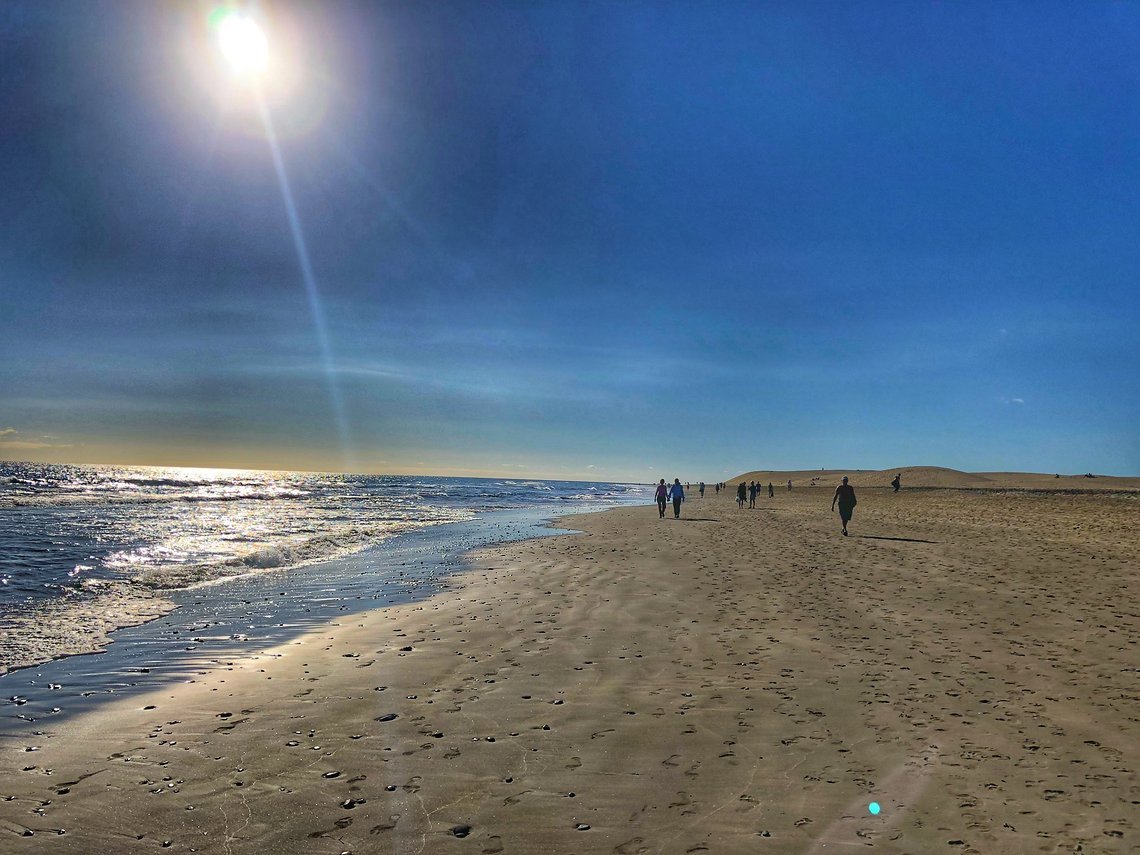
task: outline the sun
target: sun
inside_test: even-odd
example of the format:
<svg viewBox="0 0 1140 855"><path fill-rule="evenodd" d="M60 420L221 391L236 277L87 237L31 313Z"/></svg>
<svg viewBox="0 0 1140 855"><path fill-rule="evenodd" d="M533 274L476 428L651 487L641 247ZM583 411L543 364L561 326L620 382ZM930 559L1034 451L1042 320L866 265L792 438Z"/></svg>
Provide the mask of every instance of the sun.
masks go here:
<svg viewBox="0 0 1140 855"><path fill-rule="evenodd" d="M238 11L230 11L221 16L216 24L218 47L231 70L238 76L249 79L257 79L265 73L269 60L268 44L264 30L252 18Z"/></svg>

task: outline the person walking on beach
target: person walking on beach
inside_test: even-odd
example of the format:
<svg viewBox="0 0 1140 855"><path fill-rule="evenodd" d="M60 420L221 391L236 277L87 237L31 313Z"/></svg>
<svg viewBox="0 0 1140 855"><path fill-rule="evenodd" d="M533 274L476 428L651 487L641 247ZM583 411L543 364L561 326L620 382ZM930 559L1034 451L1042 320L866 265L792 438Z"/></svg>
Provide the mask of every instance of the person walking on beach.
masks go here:
<svg viewBox="0 0 1140 855"><path fill-rule="evenodd" d="M660 518L664 518L668 497L668 488L666 487L665 480L662 478L656 488L656 500L658 505Z"/></svg>
<svg viewBox="0 0 1140 855"><path fill-rule="evenodd" d="M769 482L768 487L768 492L769 498L774 498L774 487L772 483L773 482Z"/></svg>
<svg viewBox="0 0 1140 855"><path fill-rule="evenodd" d="M756 497L758 489L756 482L752 481L749 485L749 508L754 509L755 507Z"/></svg>
<svg viewBox="0 0 1140 855"><path fill-rule="evenodd" d="M901 485L901 472L894 477L891 484L895 493L899 492Z"/></svg>
<svg viewBox="0 0 1140 855"><path fill-rule="evenodd" d="M681 505L684 500L684 490L678 478L674 482L670 490L670 497L672 500L675 519L680 519L680 514Z"/></svg>
<svg viewBox="0 0 1140 855"><path fill-rule="evenodd" d="M792 490L792 480L788 478L787 485L787 490L790 491Z"/></svg>
<svg viewBox="0 0 1140 855"><path fill-rule="evenodd" d="M705 489L705 482L699 482L699 495L702 500L704 495Z"/></svg>
<svg viewBox="0 0 1140 855"><path fill-rule="evenodd" d="M738 508L743 509L746 496L746 492L747 488L745 482L742 481L738 486L737 491L737 500Z"/></svg>
<svg viewBox="0 0 1140 855"><path fill-rule="evenodd" d="M842 535L848 536L847 526L852 517L854 508L857 502L854 489L848 482L848 477L844 476L833 497L832 512L834 512L837 501L842 524Z"/></svg>

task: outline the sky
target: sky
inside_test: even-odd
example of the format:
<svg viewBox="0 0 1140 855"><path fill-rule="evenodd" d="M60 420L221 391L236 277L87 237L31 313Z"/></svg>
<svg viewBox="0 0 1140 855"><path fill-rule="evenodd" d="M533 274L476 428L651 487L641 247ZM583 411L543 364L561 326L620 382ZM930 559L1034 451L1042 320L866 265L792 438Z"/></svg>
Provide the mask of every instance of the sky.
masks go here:
<svg viewBox="0 0 1140 855"><path fill-rule="evenodd" d="M218 48L214 2L6 0L0 17L0 459L617 480L716 480L754 469L944 467L972 470L1140 475L1140 108L1140 4L1117 2L443 2L268 2L238 6L265 31L269 67L255 81L232 72Z"/></svg>

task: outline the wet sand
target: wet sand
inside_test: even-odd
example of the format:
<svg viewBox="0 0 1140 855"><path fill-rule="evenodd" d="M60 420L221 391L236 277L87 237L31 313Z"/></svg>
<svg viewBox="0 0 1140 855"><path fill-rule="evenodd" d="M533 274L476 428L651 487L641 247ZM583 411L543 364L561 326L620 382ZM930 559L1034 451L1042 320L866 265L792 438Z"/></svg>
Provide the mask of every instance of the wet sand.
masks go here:
<svg viewBox="0 0 1140 855"><path fill-rule="evenodd" d="M14 669L34 666L60 658L97 652L106 648L111 642L110 634L116 630L146 623L172 611L176 605L159 593L128 583L110 583L97 593L82 600L72 599L45 602L29 613L0 616L0 676Z"/></svg>
<svg viewBox="0 0 1140 855"><path fill-rule="evenodd" d="M257 656L225 661L185 682L119 701L36 733L8 731L0 744L0 847L5 852L68 852L543 853L834 852L870 848L886 852L1131 852L1140 845L1140 628L1135 495L862 490L848 539L829 510L831 486L781 492L744 511L726 494L687 501L683 520L658 519L655 507L621 509L566 521L586 533L481 550L474 569L431 600L350 616Z"/></svg>

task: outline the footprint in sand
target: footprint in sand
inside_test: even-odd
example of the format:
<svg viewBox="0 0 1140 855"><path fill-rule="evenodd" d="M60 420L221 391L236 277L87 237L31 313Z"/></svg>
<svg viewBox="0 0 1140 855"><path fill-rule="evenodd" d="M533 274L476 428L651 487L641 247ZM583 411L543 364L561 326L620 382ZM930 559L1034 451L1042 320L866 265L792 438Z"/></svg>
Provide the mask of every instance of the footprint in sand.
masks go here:
<svg viewBox="0 0 1140 855"><path fill-rule="evenodd" d="M682 816L690 815L697 812L693 807L692 795L686 792L680 791L677 793L678 799L668 805L669 809L682 808L681 813Z"/></svg>
<svg viewBox="0 0 1140 855"><path fill-rule="evenodd" d="M387 823L381 823L372 827L369 832L370 834L374 835L389 831L395 828L397 823L400 818L400 814L393 814L389 816Z"/></svg>
<svg viewBox="0 0 1140 855"><path fill-rule="evenodd" d="M422 780L422 776L413 776L401 787L405 792L414 793L420 789L420 783Z"/></svg>
<svg viewBox="0 0 1140 855"><path fill-rule="evenodd" d="M318 839L332 834L338 830L342 830L350 826L353 822L352 818L345 817L336 821L333 827L328 829L315 831L308 834L308 839Z"/></svg>
<svg viewBox="0 0 1140 855"><path fill-rule="evenodd" d="M617 846L612 850L615 855L642 855L649 852L649 848L643 845L644 839L640 837L635 837Z"/></svg>

